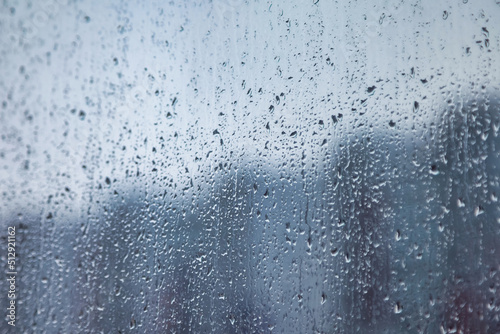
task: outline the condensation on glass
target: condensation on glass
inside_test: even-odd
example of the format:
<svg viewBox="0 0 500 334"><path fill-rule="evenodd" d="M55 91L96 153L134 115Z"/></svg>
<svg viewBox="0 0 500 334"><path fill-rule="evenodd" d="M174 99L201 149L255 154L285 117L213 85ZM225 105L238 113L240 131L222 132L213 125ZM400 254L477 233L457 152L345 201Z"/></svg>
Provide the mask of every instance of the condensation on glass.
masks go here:
<svg viewBox="0 0 500 334"><path fill-rule="evenodd" d="M22 333L500 333L500 138L500 44L500 4L493 0L347 2L319 0L289 1L219 0L146 3L139 1L4 1L0 6L0 202L2 271L6 262L6 226L17 227L18 296L16 329ZM0 280L0 309L7 309L7 280ZM5 321L0 322L1 331L12 329Z"/></svg>

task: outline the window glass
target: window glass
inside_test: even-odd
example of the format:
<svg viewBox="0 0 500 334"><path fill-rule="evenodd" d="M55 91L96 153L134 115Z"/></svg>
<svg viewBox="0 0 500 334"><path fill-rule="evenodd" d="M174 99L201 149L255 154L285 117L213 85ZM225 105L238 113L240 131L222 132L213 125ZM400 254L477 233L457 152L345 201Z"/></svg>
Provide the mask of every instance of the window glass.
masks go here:
<svg viewBox="0 0 500 334"><path fill-rule="evenodd" d="M15 227L16 298L8 297L11 282L0 280L1 329L29 333L500 333L500 205L500 180L499 3L491 0L401 1L360 2L315 0L300 1L202 0L159 2L128 1L6 0L0 4L0 201L1 266L9 279L8 226ZM8 318L11 299L15 301L15 329Z"/></svg>

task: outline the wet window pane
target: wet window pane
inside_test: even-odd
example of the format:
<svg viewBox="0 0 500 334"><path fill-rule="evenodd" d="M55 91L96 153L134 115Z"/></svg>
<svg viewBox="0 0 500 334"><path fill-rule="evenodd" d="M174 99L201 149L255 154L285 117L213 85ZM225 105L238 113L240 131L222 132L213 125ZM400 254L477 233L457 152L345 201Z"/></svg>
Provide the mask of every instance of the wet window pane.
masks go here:
<svg viewBox="0 0 500 334"><path fill-rule="evenodd" d="M4 276L0 284L1 332L40 333L500 333L500 138L499 44L500 8L498 1L478 0L352 2L319 0L289 1L230 0L150 2L134 1L4 0L0 6L0 208L1 264Z"/></svg>

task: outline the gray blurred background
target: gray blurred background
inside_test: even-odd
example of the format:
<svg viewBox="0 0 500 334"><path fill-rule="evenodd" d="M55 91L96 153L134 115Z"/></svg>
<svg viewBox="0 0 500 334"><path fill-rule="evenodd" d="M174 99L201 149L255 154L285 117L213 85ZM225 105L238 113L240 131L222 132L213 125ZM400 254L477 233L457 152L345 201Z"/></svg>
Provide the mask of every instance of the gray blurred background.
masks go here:
<svg viewBox="0 0 500 334"><path fill-rule="evenodd" d="M494 0L398 1L357 2L316 0L292 1L216 0L153 2L45 0L41 1L3 1L0 5L0 231L2 268L7 272L7 226L15 226L19 294L15 330L1 316L0 333L500 333L500 140L498 133L500 126L500 3ZM7 310L7 280L0 280L0 309Z"/></svg>

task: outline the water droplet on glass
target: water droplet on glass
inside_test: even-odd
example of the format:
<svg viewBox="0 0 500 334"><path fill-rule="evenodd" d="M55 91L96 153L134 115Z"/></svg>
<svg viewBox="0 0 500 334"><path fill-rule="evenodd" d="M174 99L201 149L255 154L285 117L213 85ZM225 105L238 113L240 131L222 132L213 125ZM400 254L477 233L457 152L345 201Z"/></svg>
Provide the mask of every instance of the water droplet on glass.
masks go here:
<svg viewBox="0 0 500 334"><path fill-rule="evenodd" d="M399 303L401 302L397 302L394 308L394 313L398 314L402 312L403 308L401 304Z"/></svg>

